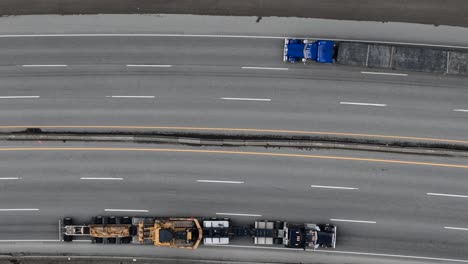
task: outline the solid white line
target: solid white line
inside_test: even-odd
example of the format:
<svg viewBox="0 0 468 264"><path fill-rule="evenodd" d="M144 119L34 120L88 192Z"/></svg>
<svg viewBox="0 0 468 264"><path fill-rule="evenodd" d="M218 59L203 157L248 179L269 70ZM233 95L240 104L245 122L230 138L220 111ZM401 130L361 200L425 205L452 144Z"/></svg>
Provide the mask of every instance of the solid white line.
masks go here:
<svg viewBox="0 0 468 264"><path fill-rule="evenodd" d="M109 178L93 177L82 177L79 179L84 180L123 180L123 178L115 178L109 177Z"/></svg>
<svg viewBox="0 0 468 264"><path fill-rule="evenodd" d="M130 67L151 67L164 68L168 68L174 66L172 65L159 65L139 64L141 65L135 64L128 64L125 66Z"/></svg>
<svg viewBox="0 0 468 264"><path fill-rule="evenodd" d="M116 95L112 96L105 96L108 98L155 98L155 96L119 96Z"/></svg>
<svg viewBox="0 0 468 264"><path fill-rule="evenodd" d="M41 37L187 37L210 38L239 38L262 39L285 39L285 36L275 36L243 35L232 35L222 34L218 35L214 34L102 34L96 33L94 34L10 34L0 35L0 38L18 38ZM357 42L385 44L394 44L401 45L420 46L452 48L468 49L468 46L447 45L424 43L402 42L381 41L375 40L353 39L325 38L318 36L315 38L307 38L313 40L317 40L324 39L336 41ZM298 37L290 36L286 38L290 38L305 39L302 37Z"/></svg>
<svg viewBox="0 0 468 264"><path fill-rule="evenodd" d="M384 75L397 76L408 76L408 74L398 73L394 73L378 72L373 72L361 71L362 74L380 75Z"/></svg>
<svg viewBox="0 0 468 264"><path fill-rule="evenodd" d="M372 221L358 220L341 219L330 219L331 221L342 222L360 223L363 223L376 224L376 221Z"/></svg>
<svg viewBox="0 0 468 264"><path fill-rule="evenodd" d="M244 66L246 67L241 67L242 69L246 69L261 70L282 70L284 71L289 69L287 68L283 68L267 67L254 67Z"/></svg>
<svg viewBox="0 0 468 264"><path fill-rule="evenodd" d="M468 195L463 195L451 194L435 193L427 193L427 195L434 196L438 196L451 197L464 198L468 198Z"/></svg>
<svg viewBox="0 0 468 264"><path fill-rule="evenodd" d="M351 187L345 187L335 186L331 186L315 185L311 185L312 188L318 188L335 189L352 190L359 190L359 188Z"/></svg>
<svg viewBox="0 0 468 264"><path fill-rule="evenodd" d="M0 96L0 99L25 99L40 98L40 96Z"/></svg>
<svg viewBox="0 0 468 264"><path fill-rule="evenodd" d="M387 105L385 104L366 103L352 102L340 102L340 104L345 105L352 105L369 106L373 106L384 107Z"/></svg>
<svg viewBox="0 0 468 264"><path fill-rule="evenodd" d="M109 212L149 212L148 210L134 209L104 209L104 211Z"/></svg>
<svg viewBox="0 0 468 264"><path fill-rule="evenodd" d="M0 240L0 242L59 242L62 240L50 239L26 239L22 240Z"/></svg>
<svg viewBox="0 0 468 264"><path fill-rule="evenodd" d="M468 228L453 227L443 227L446 229L453 230L457 230L468 231Z"/></svg>
<svg viewBox="0 0 468 264"><path fill-rule="evenodd" d="M62 232L62 228L61 219L59 219L58 222L58 237L59 241L62 241L62 237L63 239L61 232Z"/></svg>
<svg viewBox="0 0 468 264"><path fill-rule="evenodd" d="M0 180L17 180L21 178L18 177L1 177Z"/></svg>
<svg viewBox="0 0 468 264"><path fill-rule="evenodd" d="M455 109L452 111L459 112L468 112L468 109Z"/></svg>
<svg viewBox="0 0 468 264"><path fill-rule="evenodd" d="M39 209L35 208L16 208L11 209L0 209L0 211L39 211Z"/></svg>
<svg viewBox="0 0 468 264"><path fill-rule="evenodd" d="M360 252L344 251L330 250L310 249L306 249L306 251L311 252L316 252L328 254L347 254L352 255L375 256L380 257L401 258L410 259L431 260L438 261L453 262L468 263L468 260L456 259L451 259L431 257L404 255L389 254L377 253ZM290 248L278 247L256 246L232 245L209 245L219 247L242 248L262 249L273 250L303 251L303 249Z"/></svg>
<svg viewBox="0 0 468 264"><path fill-rule="evenodd" d="M237 184L242 184L245 182L241 181L228 181L212 180L197 180L197 182L208 183L220 183Z"/></svg>
<svg viewBox="0 0 468 264"><path fill-rule="evenodd" d="M249 216L256 217L260 217L263 215L255 214L250 214L234 213L216 213L216 215L223 215L238 216Z"/></svg>
<svg viewBox="0 0 468 264"><path fill-rule="evenodd" d="M219 99L226 100L243 101L257 101L270 102L271 100L272 99L260 98L234 98L228 97L224 97Z"/></svg>
<svg viewBox="0 0 468 264"><path fill-rule="evenodd" d="M51 65L53 64L49 65L22 65L22 67L66 67L69 65L61 64Z"/></svg>

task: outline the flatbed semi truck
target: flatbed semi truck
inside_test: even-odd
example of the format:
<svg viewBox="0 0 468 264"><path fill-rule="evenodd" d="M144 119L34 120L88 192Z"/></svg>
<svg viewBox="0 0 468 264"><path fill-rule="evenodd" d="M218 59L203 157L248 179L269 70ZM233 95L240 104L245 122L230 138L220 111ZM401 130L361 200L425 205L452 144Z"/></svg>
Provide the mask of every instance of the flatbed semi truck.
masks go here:
<svg viewBox="0 0 468 264"><path fill-rule="evenodd" d="M207 245L229 245L232 239L238 237L247 237L252 239L254 245L278 245L293 248L311 248L326 247L335 248L337 226L329 224L322 225L309 223L292 223L280 221L258 220L251 225L233 226L230 219L226 218L172 217L111 217L97 216L92 218L90 223L76 224L72 218L68 217L63 219L61 229L63 233L63 241L70 242L76 239L91 239L92 243L117 244L136 244L141 245L148 244L156 246L165 247L196 249L202 244Z"/></svg>

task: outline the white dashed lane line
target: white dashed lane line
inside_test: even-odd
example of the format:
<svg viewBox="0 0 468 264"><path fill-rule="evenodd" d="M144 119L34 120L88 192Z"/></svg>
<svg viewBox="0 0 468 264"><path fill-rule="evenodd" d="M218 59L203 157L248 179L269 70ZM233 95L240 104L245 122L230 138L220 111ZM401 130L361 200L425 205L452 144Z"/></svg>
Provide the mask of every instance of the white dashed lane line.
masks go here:
<svg viewBox="0 0 468 264"><path fill-rule="evenodd" d="M341 105L350 105L365 106L369 106L384 107L388 105L384 104L370 103L353 102L340 102Z"/></svg>
<svg viewBox="0 0 468 264"><path fill-rule="evenodd" d="M227 97L223 97L219 99L223 100L240 101L255 101L270 102L271 100L272 99L264 98L243 98Z"/></svg>
<svg viewBox="0 0 468 264"><path fill-rule="evenodd" d="M334 189L351 190L359 190L359 188L351 187L335 186L316 185L311 185L311 188L319 188L330 189Z"/></svg>

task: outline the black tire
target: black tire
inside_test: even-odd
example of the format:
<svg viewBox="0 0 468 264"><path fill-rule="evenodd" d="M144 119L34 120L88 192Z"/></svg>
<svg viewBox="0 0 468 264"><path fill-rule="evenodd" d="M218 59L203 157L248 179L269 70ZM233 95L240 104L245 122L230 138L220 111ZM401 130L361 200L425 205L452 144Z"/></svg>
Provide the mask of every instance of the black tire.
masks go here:
<svg viewBox="0 0 468 264"><path fill-rule="evenodd" d="M93 223L96 224L104 224L104 218L101 216L97 216L93 218Z"/></svg>
<svg viewBox="0 0 468 264"><path fill-rule="evenodd" d="M116 238L108 238L107 240L107 244L116 244L117 240Z"/></svg>
<svg viewBox="0 0 468 264"><path fill-rule="evenodd" d="M126 216L125 217L121 217L120 221L122 225L123 224L130 224L132 223L132 219L130 217Z"/></svg>
<svg viewBox="0 0 468 264"><path fill-rule="evenodd" d="M132 240L132 238L130 237L124 237L122 238L121 239L121 244L130 244Z"/></svg>
<svg viewBox="0 0 468 264"><path fill-rule="evenodd" d="M73 221L72 218L68 217L65 217L62 222L63 222L63 226L68 226L73 225Z"/></svg>
<svg viewBox="0 0 468 264"><path fill-rule="evenodd" d="M103 238L94 238L93 241L93 243L100 244L104 243L103 242Z"/></svg>
<svg viewBox="0 0 468 264"><path fill-rule="evenodd" d="M114 216L110 216L108 219L108 224L117 224L117 218Z"/></svg>
<svg viewBox="0 0 468 264"><path fill-rule="evenodd" d="M66 242L72 242L73 240L73 236L69 236L64 234L63 237L63 241Z"/></svg>
<svg viewBox="0 0 468 264"><path fill-rule="evenodd" d="M277 245L281 245L283 243L283 239L281 238L274 238L273 240L273 244Z"/></svg>
<svg viewBox="0 0 468 264"><path fill-rule="evenodd" d="M274 224L274 229L277 229L282 230L284 226L284 222L280 221L275 221Z"/></svg>

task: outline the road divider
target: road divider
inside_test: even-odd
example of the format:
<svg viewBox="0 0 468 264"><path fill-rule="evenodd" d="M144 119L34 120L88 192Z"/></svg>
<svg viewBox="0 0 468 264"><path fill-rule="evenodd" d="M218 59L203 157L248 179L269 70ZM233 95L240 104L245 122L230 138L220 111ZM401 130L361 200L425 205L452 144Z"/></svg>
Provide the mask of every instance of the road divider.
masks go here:
<svg viewBox="0 0 468 264"><path fill-rule="evenodd" d="M359 220L340 219L330 219L330 221L339 222L343 222L358 223L375 224L376 224L376 221Z"/></svg>
<svg viewBox="0 0 468 264"><path fill-rule="evenodd" d="M157 144L172 144L196 146L214 146L280 148L307 148L339 149L413 154L445 156L468 157L468 141L455 141L460 143L437 142L432 139L415 141L410 141L405 138L392 138L368 139L350 134L315 134L296 136L298 135L274 135L253 133L241 134L249 131L235 130L229 130L225 132L239 132L235 134L229 133L219 134L209 133L213 130L203 131L197 130L186 133L182 131L148 131L120 132L107 128L112 132L106 132L56 131L43 132L41 128L31 128L21 131L13 131L0 133L0 140L7 141L37 141L110 142ZM73 127L77 130L81 127Z"/></svg>
<svg viewBox="0 0 468 264"><path fill-rule="evenodd" d="M256 98L241 98L225 97L221 97L223 98L219 98L223 100L241 101L259 101L270 102L271 100L272 99Z"/></svg>
<svg viewBox="0 0 468 264"><path fill-rule="evenodd" d="M468 195L463 195L453 194L437 193L427 193L427 195L432 196L441 196L446 197L463 198L468 198Z"/></svg>
<svg viewBox="0 0 468 264"><path fill-rule="evenodd" d="M365 106L369 106L384 107L388 105L384 104L368 103L352 102L340 102L341 105L352 105Z"/></svg>
<svg viewBox="0 0 468 264"><path fill-rule="evenodd" d="M256 217L262 217L262 215L257 214L253 214L237 213L216 213L216 215L220 215L233 216L239 216Z"/></svg>
<svg viewBox="0 0 468 264"><path fill-rule="evenodd" d="M359 190L359 188L351 187L332 186L316 185L311 185L311 188L319 188L330 189L334 189L351 190Z"/></svg>
<svg viewBox="0 0 468 264"><path fill-rule="evenodd" d="M197 180L197 182L204 183L218 183L235 184L244 184L244 182L242 181L230 181L214 180Z"/></svg>

